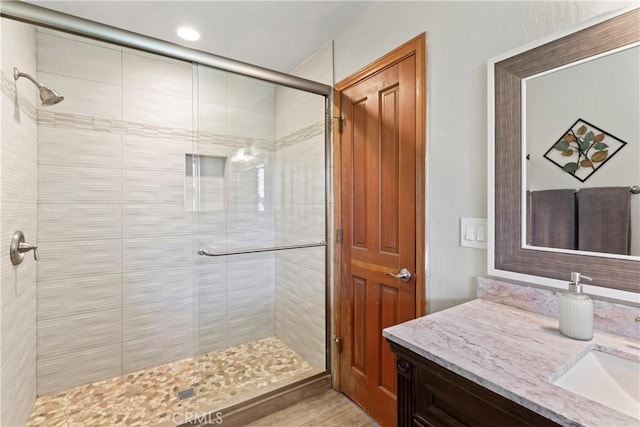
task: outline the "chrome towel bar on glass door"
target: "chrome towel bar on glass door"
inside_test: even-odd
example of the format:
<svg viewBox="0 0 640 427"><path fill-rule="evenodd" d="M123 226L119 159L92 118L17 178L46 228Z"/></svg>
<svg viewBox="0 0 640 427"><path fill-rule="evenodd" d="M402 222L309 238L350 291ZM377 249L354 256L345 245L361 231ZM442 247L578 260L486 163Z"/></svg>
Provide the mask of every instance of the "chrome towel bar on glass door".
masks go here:
<svg viewBox="0 0 640 427"><path fill-rule="evenodd" d="M318 243L303 244L297 245L278 246L269 248L262 248L242 250L238 250L223 252L210 252L207 250L201 250L197 253L202 256L210 256L214 257L221 256L234 255L255 253L276 251L294 249L316 247L321 247L326 246L326 242L322 241Z"/></svg>

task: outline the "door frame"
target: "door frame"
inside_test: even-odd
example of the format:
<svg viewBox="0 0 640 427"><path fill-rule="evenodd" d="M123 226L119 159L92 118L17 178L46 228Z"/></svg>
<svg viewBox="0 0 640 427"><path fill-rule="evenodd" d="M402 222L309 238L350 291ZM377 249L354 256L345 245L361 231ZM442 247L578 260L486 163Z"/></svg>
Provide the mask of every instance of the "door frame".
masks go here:
<svg viewBox="0 0 640 427"><path fill-rule="evenodd" d="M415 277L416 317L424 316L426 309L425 285L426 267L425 247L426 228L426 73L427 47L426 33L422 33L346 78L335 84L333 92L333 111L335 116L341 112L341 93L351 86L368 78L382 70L410 56L415 55L416 61L416 171L416 268ZM338 236L334 235L333 284L333 327L331 344L332 387L338 391L342 390L340 377L341 363L340 342L336 341L341 334L342 328L343 293L344 289L342 278L345 268L342 250L342 243L338 241ZM342 208L342 166L340 145L341 141L339 117L333 117L333 139L334 143L333 158L333 204L334 232L341 228Z"/></svg>

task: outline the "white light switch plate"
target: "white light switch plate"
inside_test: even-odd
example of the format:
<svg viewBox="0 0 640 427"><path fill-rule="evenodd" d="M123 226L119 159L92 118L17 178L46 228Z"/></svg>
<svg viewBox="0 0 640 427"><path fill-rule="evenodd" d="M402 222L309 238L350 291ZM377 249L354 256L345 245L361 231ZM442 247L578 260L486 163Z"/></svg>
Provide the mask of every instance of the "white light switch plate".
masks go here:
<svg viewBox="0 0 640 427"><path fill-rule="evenodd" d="M487 218L461 218L460 223L460 245L464 247L487 248L486 236L487 228Z"/></svg>

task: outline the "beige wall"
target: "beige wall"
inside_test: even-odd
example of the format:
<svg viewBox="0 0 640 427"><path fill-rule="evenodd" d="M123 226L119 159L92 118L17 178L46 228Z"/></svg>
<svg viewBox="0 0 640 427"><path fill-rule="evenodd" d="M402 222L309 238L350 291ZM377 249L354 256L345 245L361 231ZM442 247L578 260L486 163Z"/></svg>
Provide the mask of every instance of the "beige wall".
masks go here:
<svg viewBox="0 0 640 427"><path fill-rule="evenodd" d="M422 32L427 32L428 53L427 162L427 258L426 262L428 311L433 312L464 302L475 297L476 277L487 273L486 250L459 247L460 217L487 217L486 194L487 158L486 63L492 57L551 33L568 28L579 22L596 15L623 6L620 2L398 2L376 2L356 18L335 38L335 78L340 80Z"/></svg>

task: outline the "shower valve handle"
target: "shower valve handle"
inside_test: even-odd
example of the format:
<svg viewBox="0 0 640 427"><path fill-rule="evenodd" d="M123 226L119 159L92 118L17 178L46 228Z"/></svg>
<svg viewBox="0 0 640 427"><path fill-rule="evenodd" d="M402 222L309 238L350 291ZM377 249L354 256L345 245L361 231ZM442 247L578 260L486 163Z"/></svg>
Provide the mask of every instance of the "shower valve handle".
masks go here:
<svg viewBox="0 0 640 427"><path fill-rule="evenodd" d="M17 265L21 264L24 258L24 253L32 250L34 253L34 260L38 261L39 257L37 249L37 245L32 244L25 241L24 233L18 230L13 233L11 237L10 252L10 258L13 265Z"/></svg>
<svg viewBox="0 0 640 427"><path fill-rule="evenodd" d="M37 247L38 246L27 242L20 242L18 246L18 250L20 253L24 253L33 250L34 258L35 261L38 261L39 257Z"/></svg>

